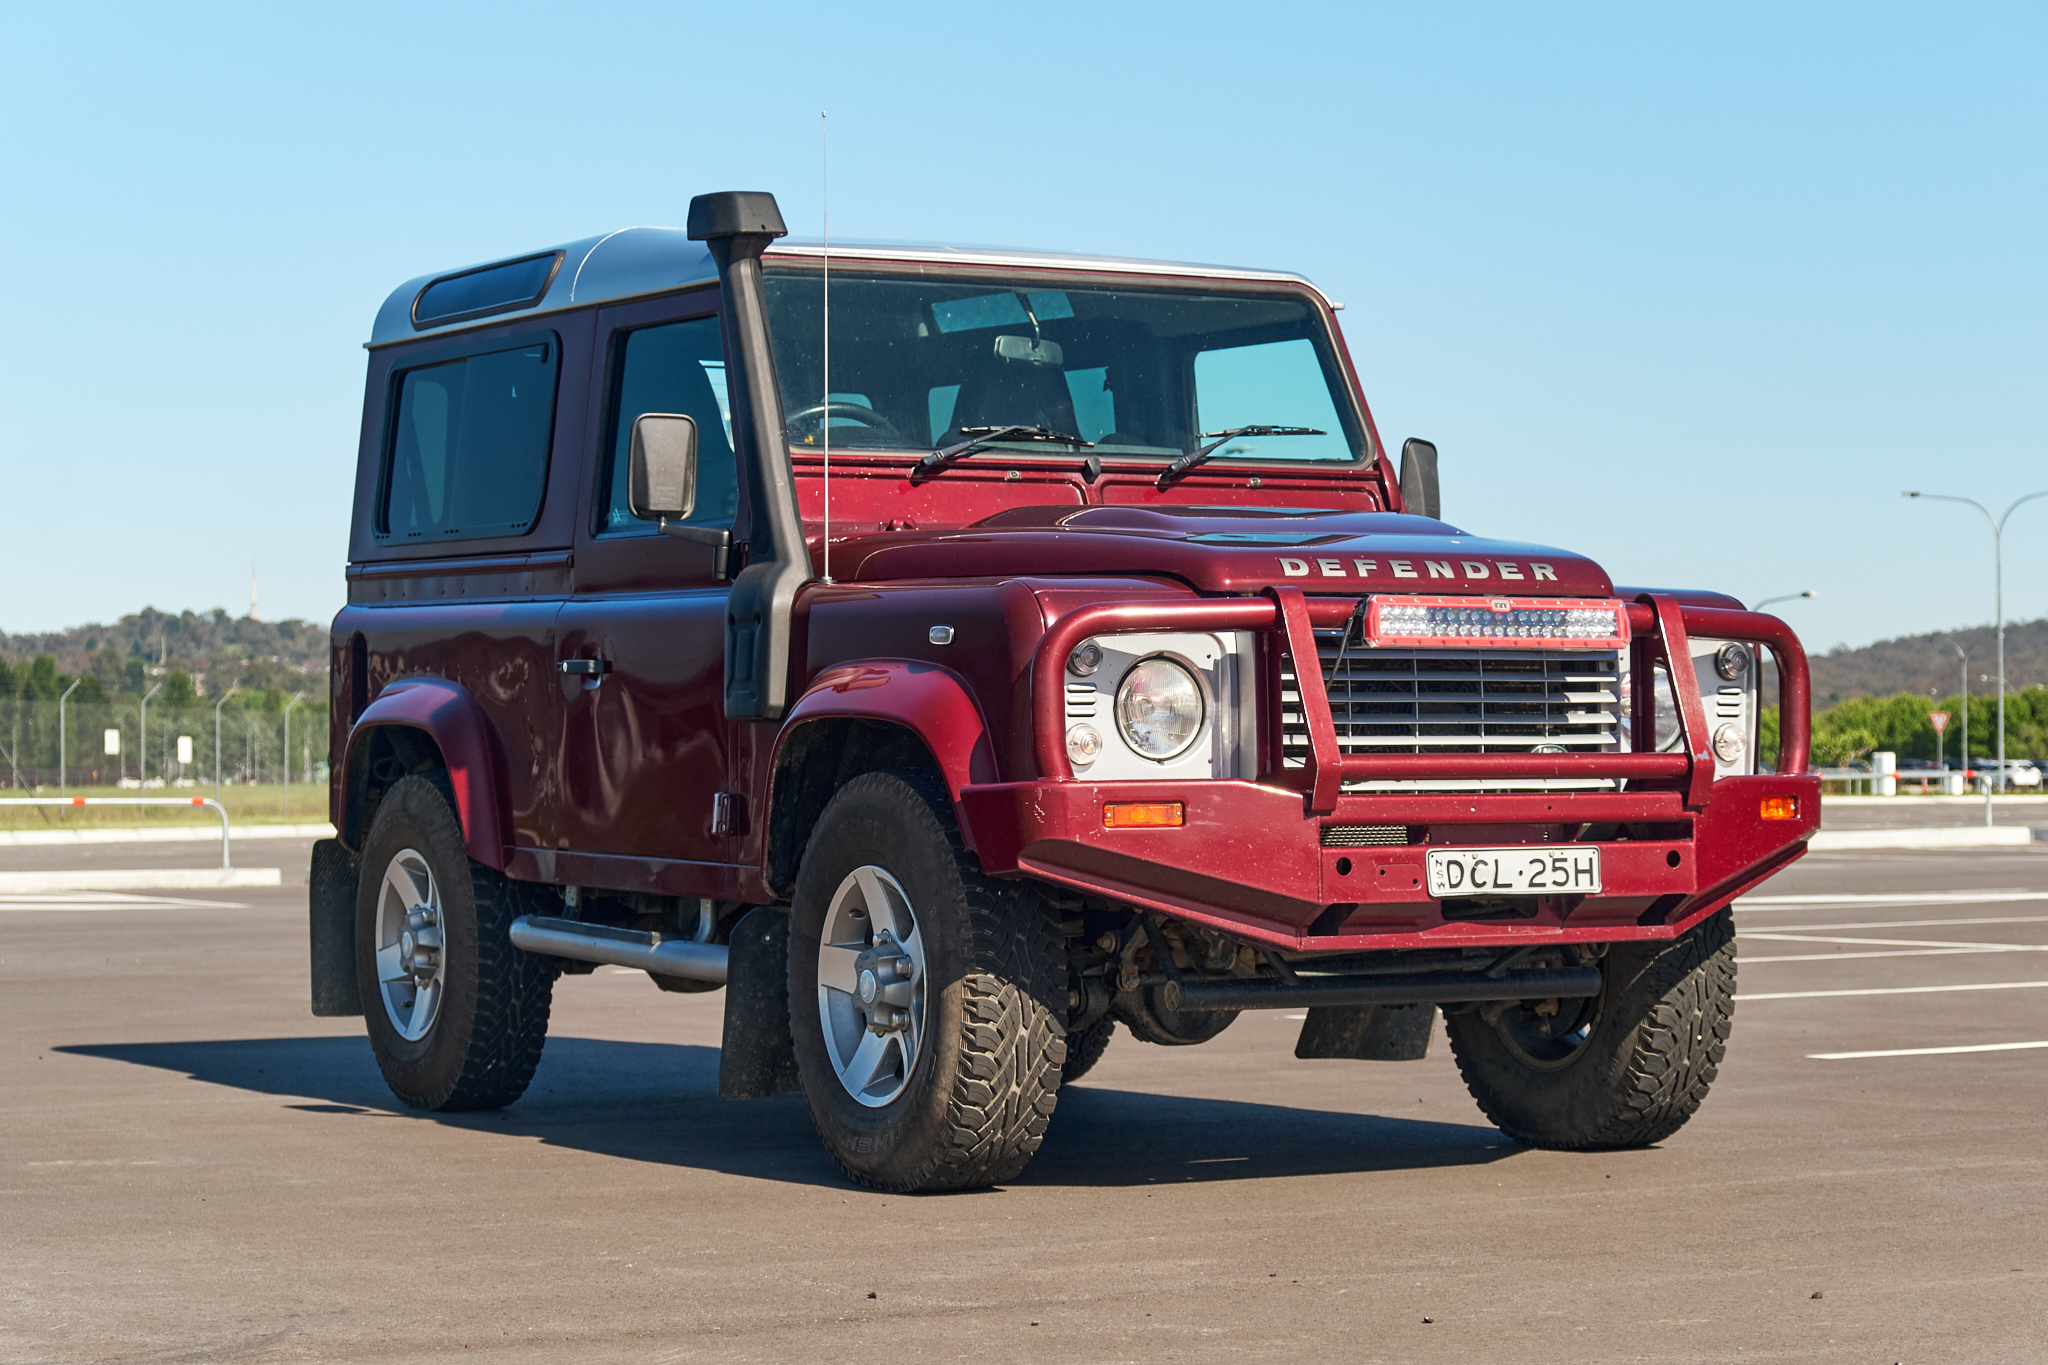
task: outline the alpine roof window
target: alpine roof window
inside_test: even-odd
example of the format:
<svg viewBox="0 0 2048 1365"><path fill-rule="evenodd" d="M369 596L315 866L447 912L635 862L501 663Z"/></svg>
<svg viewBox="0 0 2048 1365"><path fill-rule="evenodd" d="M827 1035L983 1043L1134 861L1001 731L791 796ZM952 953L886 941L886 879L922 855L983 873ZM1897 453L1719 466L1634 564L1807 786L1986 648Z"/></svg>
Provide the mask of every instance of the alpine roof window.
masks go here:
<svg viewBox="0 0 2048 1365"><path fill-rule="evenodd" d="M561 252L549 252L444 277L429 284L414 301L413 316L415 327L422 328L529 307L543 297L563 257Z"/></svg>
<svg viewBox="0 0 2048 1365"><path fill-rule="evenodd" d="M560 345L551 335L548 339L405 370L397 377L395 414L386 459L375 533L382 543L428 542L524 534L538 517L547 472Z"/></svg>

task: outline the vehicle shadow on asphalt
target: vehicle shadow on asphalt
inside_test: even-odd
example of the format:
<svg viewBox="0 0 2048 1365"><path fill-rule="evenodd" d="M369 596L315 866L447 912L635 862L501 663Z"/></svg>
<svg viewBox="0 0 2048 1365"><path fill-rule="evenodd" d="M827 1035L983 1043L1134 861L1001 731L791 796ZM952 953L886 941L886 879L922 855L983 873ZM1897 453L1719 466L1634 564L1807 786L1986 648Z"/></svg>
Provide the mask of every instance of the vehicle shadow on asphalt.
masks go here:
<svg viewBox="0 0 2048 1365"><path fill-rule="evenodd" d="M327 1036L67 1046L54 1051L182 1073L193 1080L302 1101L283 1108L345 1121L402 1119L514 1136L632 1161L699 1168L769 1180L843 1188L846 1183L820 1147L800 1095L729 1104L716 1100L719 1049L707 1046L553 1037L527 1095L505 1111L429 1115L399 1107L378 1072L365 1037ZM1495 1161L1521 1150L1492 1127L1132 1091L1090 1085L1067 1088L1040 1153L1015 1185L1030 1187L1112 1187L1462 1166Z"/></svg>

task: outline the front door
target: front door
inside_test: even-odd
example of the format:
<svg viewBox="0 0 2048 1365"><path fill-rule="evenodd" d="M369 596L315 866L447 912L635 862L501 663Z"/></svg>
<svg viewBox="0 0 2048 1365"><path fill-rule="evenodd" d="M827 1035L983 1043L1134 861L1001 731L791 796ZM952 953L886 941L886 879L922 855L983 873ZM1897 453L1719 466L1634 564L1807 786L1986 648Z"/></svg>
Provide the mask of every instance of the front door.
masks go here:
<svg viewBox="0 0 2048 1365"><path fill-rule="evenodd" d="M713 548L661 535L653 524L631 517L626 501L628 448L633 421L644 412L681 413L695 417L700 435L695 525L730 528L736 516L737 470L731 441L716 290L601 311L598 338L607 362L599 367L595 475L590 517L578 531L576 588L557 620L557 681L563 702L561 851L590 856L566 860L563 878L614 889L705 895L729 894L728 837L714 817L714 796L727 788L732 732L723 710L724 624L727 586L715 573Z"/></svg>

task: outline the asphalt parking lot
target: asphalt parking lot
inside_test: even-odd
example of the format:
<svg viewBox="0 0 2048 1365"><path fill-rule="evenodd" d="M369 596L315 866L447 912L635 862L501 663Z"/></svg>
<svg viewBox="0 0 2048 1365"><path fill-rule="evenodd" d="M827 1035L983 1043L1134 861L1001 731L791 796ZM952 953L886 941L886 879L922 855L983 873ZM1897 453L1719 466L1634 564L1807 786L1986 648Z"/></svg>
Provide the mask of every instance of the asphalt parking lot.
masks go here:
<svg viewBox="0 0 2048 1365"><path fill-rule="evenodd" d="M641 974L606 968L558 987L551 1040L528 1098L502 1114L431 1117L400 1110L382 1085L357 1022L307 1014L301 842L269 841L245 860L287 868L282 890L0 896L0 1359L11 1361L735 1360L2034 1361L2048 1358L2048 849L1813 855L1739 910L1741 998L1730 1056L1700 1116L1660 1148L1600 1156L1522 1150L1482 1122L1439 1039L1422 1063L1300 1062L1291 1057L1296 1020L1250 1013L1210 1046L1167 1051L1120 1036L1093 1074L1065 1092L1045 1149L1016 1185L978 1195L906 1198L850 1189L820 1151L798 1097L729 1105L714 1098L721 997L662 994ZM164 867L206 862L191 846L157 851Z"/></svg>

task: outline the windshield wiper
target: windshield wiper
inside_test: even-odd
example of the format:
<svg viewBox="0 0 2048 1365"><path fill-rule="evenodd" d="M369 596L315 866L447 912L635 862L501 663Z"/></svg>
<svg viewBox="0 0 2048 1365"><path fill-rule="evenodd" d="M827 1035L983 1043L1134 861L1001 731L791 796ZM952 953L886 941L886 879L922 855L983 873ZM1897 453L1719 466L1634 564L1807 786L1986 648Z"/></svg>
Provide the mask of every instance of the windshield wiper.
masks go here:
<svg viewBox="0 0 2048 1365"><path fill-rule="evenodd" d="M1093 443L1078 437L1037 425L963 426L961 432L970 439L949 446L935 449L923 457L914 468L911 476L914 481L941 469L955 460L963 458L999 441L1054 444L1078 448L1092 448Z"/></svg>
<svg viewBox="0 0 2048 1365"><path fill-rule="evenodd" d="M1324 435L1325 431L1304 427L1268 425L1248 425L1212 432L1200 433L1200 438L1210 442L1174 460L1159 475L1156 486L1162 490L1173 480L1209 460L1218 449L1230 441L1244 436L1291 436Z"/></svg>

